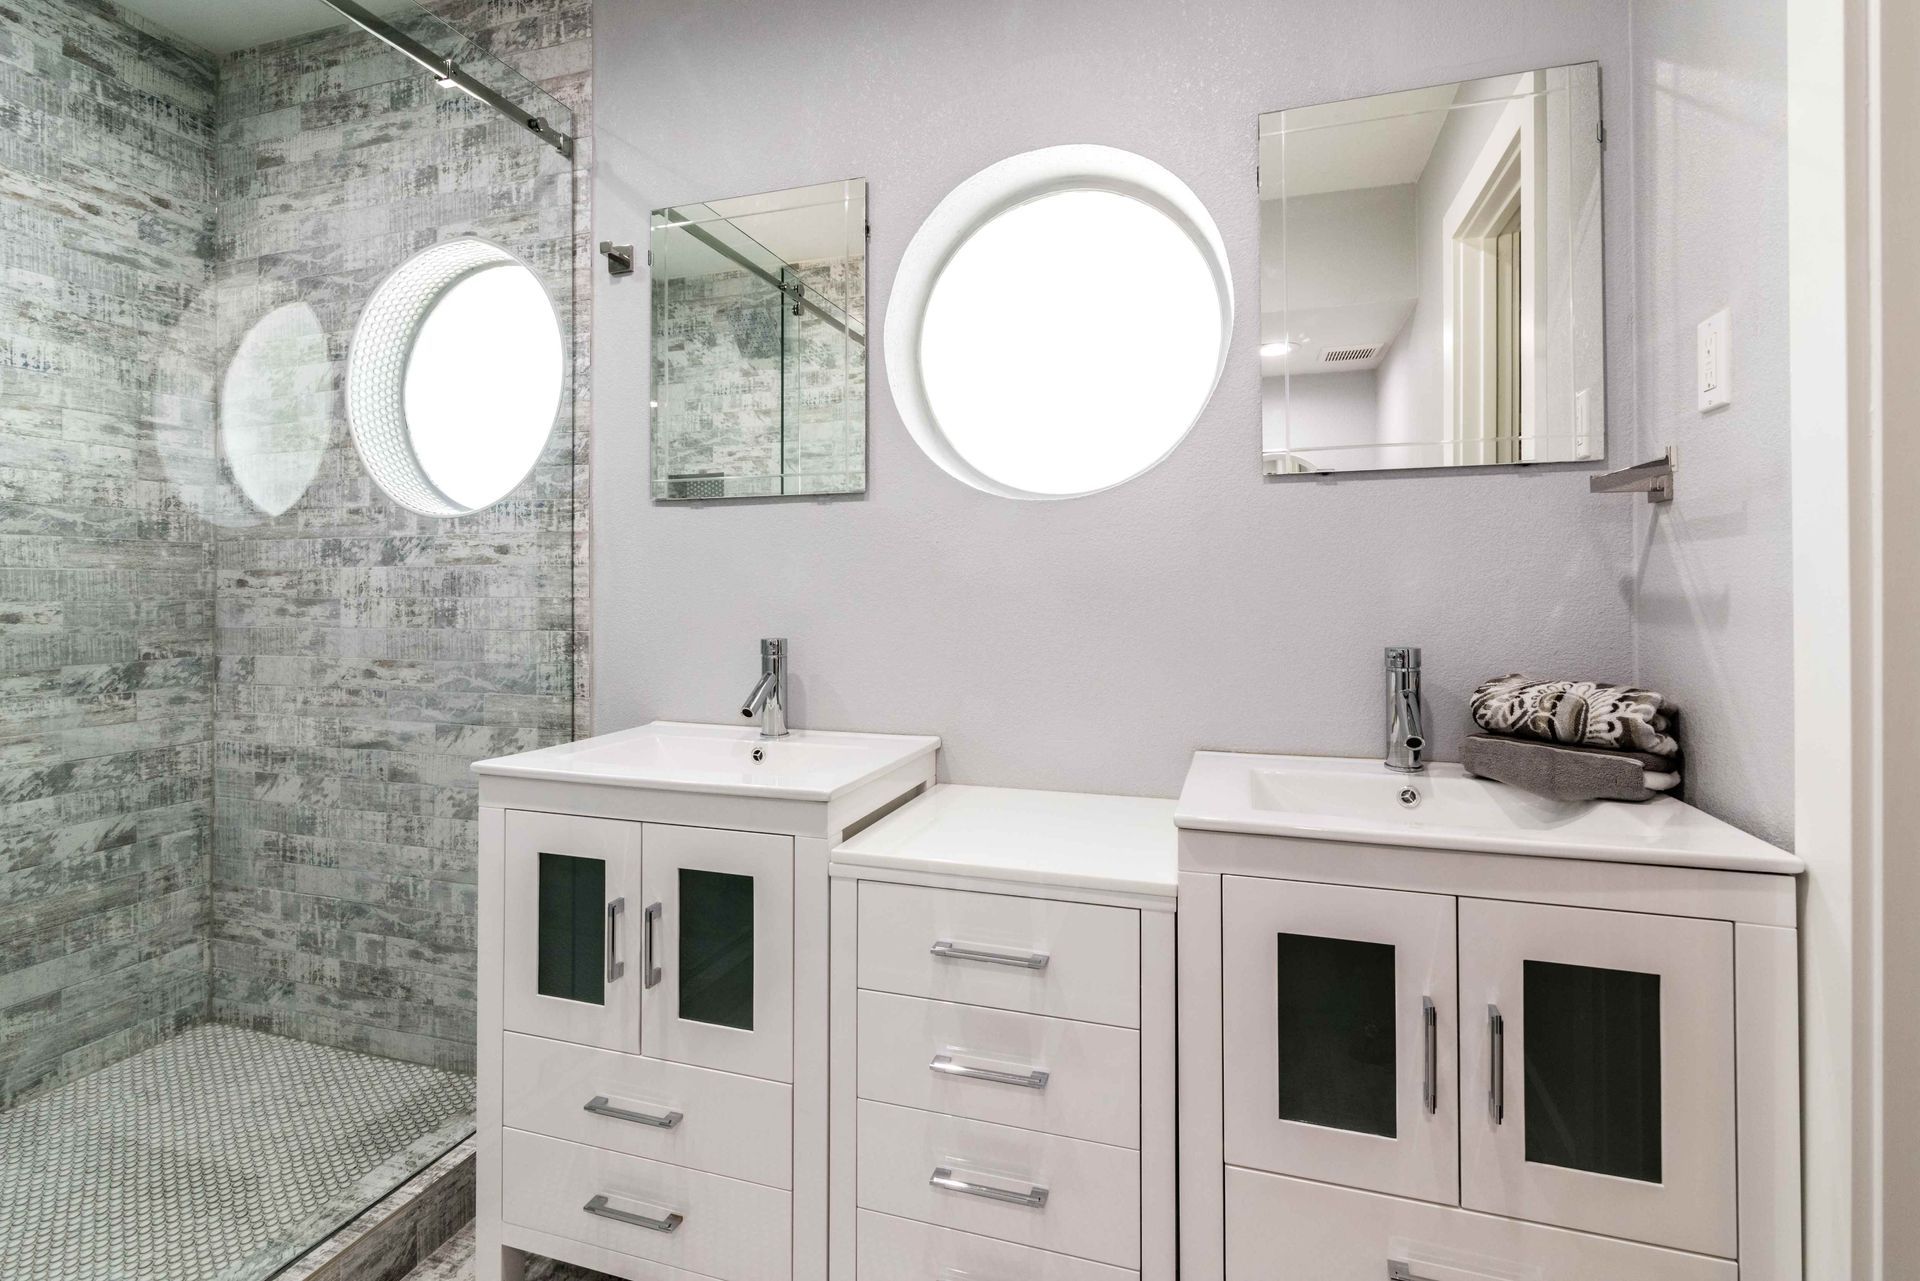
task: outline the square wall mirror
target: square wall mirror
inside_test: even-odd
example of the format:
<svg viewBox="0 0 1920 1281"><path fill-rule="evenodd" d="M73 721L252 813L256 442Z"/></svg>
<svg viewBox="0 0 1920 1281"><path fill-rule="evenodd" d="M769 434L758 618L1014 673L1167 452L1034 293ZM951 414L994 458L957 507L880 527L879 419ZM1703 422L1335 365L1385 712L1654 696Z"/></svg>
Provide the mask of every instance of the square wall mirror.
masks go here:
<svg viewBox="0 0 1920 1281"><path fill-rule="evenodd" d="M671 501L860 493L866 488L866 183L848 180L771 193L658 209L652 213L650 235L653 322L652 405L652 489L655 500Z"/></svg>
<svg viewBox="0 0 1920 1281"><path fill-rule="evenodd" d="M1602 142L1598 65L1589 62L1265 114L1259 120L1263 467L1273 475L1589 461L1605 458L1601 162Z"/></svg>

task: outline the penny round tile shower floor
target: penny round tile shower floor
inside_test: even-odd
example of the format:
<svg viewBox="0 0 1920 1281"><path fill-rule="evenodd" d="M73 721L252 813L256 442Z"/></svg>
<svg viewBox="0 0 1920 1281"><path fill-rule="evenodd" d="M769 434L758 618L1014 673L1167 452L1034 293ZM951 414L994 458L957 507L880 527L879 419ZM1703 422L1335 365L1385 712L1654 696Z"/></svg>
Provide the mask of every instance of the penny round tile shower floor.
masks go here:
<svg viewBox="0 0 1920 1281"><path fill-rule="evenodd" d="M210 1023L189 1030L173 1040L0 1112L0 1276L12 1281L242 1281L268 1274L457 1141L469 1130L475 1092L469 1076Z"/></svg>

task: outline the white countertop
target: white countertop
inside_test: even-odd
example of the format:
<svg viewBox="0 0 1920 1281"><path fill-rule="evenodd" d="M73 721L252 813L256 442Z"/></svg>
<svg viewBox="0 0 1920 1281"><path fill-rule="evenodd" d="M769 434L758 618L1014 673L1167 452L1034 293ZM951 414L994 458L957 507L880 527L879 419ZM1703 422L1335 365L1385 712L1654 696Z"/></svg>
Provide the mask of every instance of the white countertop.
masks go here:
<svg viewBox="0 0 1920 1281"><path fill-rule="evenodd" d="M939 737L796 730L778 739L761 739L755 726L661 722L474 764L473 771L482 775L714 794L826 802L941 746Z"/></svg>
<svg viewBox="0 0 1920 1281"><path fill-rule="evenodd" d="M834 864L1168 897L1177 892L1177 837L1173 800L941 784L834 849Z"/></svg>
<svg viewBox="0 0 1920 1281"><path fill-rule="evenodd" d="M1196 752L1174 815L1179 828L1435 849L1789 874L1805 871L1801 859L1675 798L1661 797L1641 803L1553 801L1505 784L1470 776L1457 764L1434 764L1412 775L1389 772L1378 760ZM1410 809L1398 803L1401 790L1411 787L1421 799Z"/></svg>

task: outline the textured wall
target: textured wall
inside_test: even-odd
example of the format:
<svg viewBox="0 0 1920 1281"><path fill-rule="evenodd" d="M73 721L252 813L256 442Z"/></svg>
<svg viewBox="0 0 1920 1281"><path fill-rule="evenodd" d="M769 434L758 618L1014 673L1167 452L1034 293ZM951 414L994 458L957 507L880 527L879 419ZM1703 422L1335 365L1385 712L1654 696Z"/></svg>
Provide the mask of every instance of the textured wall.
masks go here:
<svg viewBox="0 0 1920 1281"><path fill-rule="evenodd" d="M1634 145L1639 457L1655 457L1670 443L1681 450L1676 501L1665 507L1633 506L1637 553L1631 567L1640 681L1670 695L1681 708L1689 800L1778 844L1791 846L1793 823L1792 601L1788 373L1786 18L1783 0L1754 3L1634 0ZM1732 307L1734 402L1704 416L1695 409L1695 325L1723 306Z"/></svg>
<svg viewBox="0 0 1920 1281"><path fill-rule="evenodd" d="M191 426L182 396L211 337L192 305L210 275L214 75L210 61L171 47L103 5L77 0L7 0L0 8L0 1052L0 1100L102 1065L159 1040L206 1010L212 636L209 533L170 489L152 444Z"/></svg>
<svg viewBox="0 0 1920 1281"><path fill-rule="evenodd" d="M601 0L595 14L598 81L596 213L604 235L637 236L654 207L860 175L871 182L870 300L879 320L908 238L955 183L1008 154L1066 141L1114 144L1156 159L1191 184L1219 223L1233 266L1238 315L1221 387L1189 438L1158 469L1109 493L1067 502L1013 502L974 491L941 472L908 438L887 389L877 327L871 360L871 483L864 499L675 506L647 501L647 365L641 358L601 360L594 394L606 420L596 457L598 728L614 729L658 716L728 721L756 671L755 638L778 633L792 638L797 725L944 734L943 771L957 781L1166 795L1176 791L1195 747L1375 755L1382 747L1381 647L1423 644L1437 756L1457 755L1471 687L1489 674L1515 670L1630 676L1626 567L1633 515L1625 502L1588 496L1586 470L1359 476L1312 482L1261 479L1255 120L1259 112L1460 78L1598 59L1618 129L1607 159L1613 461L1630 461L1632 269L1626 0L1554 5L1483 0L1470 10L1389 0L1231 0L1192 6L1157 0L982 0L969 4ZM646 278L598 283L597 332L605 352L644 353L650 312Z"/></svg>
<svg viewBox="0 0 1920 1281"><path fill-rule="evenodd" d="M558 431L533 476L500 505L454 521L415 517L381 495L361 466L341 422L315 483L286 516L218 537L213 990L214 1016L267 1030L441 1066L470 1067L473 1050L475 812L471 761L565 740L573 733L573 596L575 441ZM442 238L474 231L519 253L563 300L584 268L585 203L574 220L569 162L355 31L334 31L235 54L221 63L217 275L222 331L234 336L270 308L297 297L318 312L340 378L356 317L372 289L407 256ZM571 108L588 164L589 10L584 0L493 0L442 7L484 47L530 74ZM461 60L484 79L495 73L481 60Z"/></svg>

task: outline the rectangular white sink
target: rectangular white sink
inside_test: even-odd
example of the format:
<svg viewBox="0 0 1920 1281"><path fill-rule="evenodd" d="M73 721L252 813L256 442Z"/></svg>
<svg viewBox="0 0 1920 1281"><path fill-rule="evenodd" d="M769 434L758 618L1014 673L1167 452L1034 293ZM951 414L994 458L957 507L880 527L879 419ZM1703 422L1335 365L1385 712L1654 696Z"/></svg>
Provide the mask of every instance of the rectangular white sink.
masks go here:
<svg viewBox="0 0 1920 1281"><path fill-rule="evenodd" d="M1459 765L1435 764L1411 776L1387 770L1378 760L1199 752L1194 755L1174 817L1181 828L1388 845L1798 874L1804 869L1800 859L1678 800L1662 797L1643 803L1554 801L1508 785L1467 775Z"/></svg>
<svg viewBox="0 0 1920 1281"><path fill-rule="evenodd" d="M579 782L652 789L825 802L918 757L934 753L940 745L939 737L796 730L779 739L761 739L756 727L661 721L580 741L476 763L475 773L493 776Z"/></svg>

